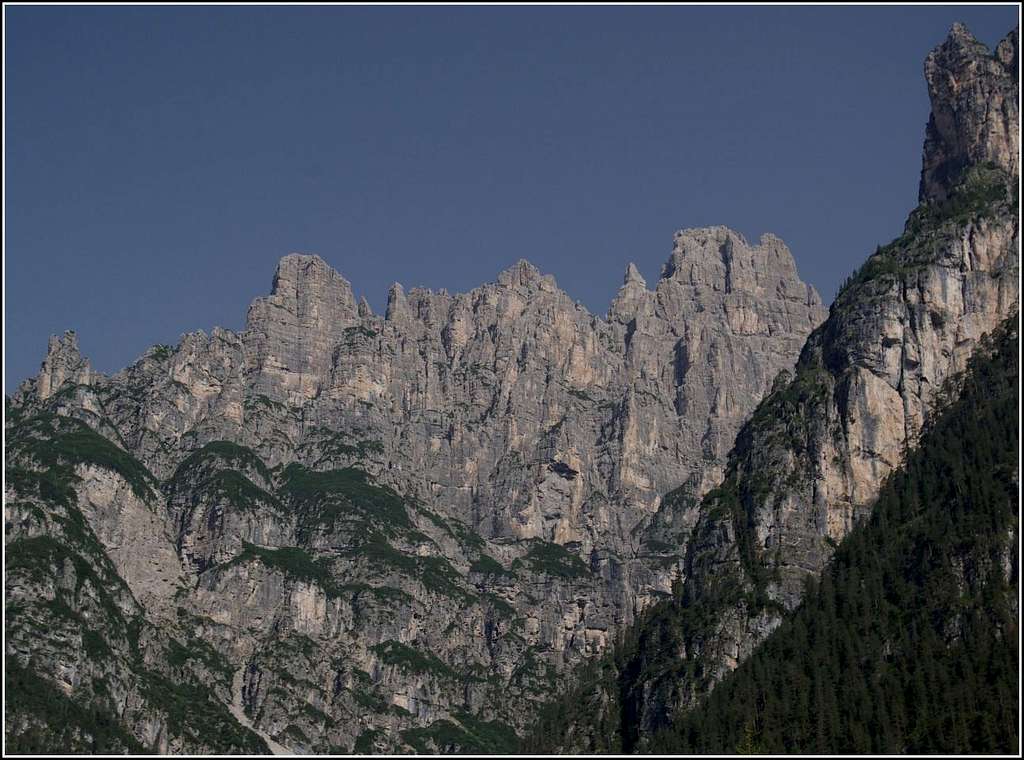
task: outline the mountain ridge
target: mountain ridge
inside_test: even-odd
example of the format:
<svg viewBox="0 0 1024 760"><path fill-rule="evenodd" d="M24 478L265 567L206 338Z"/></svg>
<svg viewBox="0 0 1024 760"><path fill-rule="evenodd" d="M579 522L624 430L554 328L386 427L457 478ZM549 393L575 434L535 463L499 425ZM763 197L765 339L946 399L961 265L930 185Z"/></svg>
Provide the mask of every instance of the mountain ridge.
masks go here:
<svg viewBox="0 0 1024 760"><path fill-rule="evenodd" d="M844 287L827 314L780 239L766 234L754 245L724 226L681 231L653 290L630 264L605 318L592 314L524 259L465 294L392 286L385 315L375 315L342 275L314 255L283 256L268 294L252 301L243 331L187 332L177 346L157 346L113 376L92 371L72 332L52 338L39 375L6 401L8 556L21 557L9 570L7 652L28 705L48 687L77 699L58 708L73 722L75 746L142 746L157 751L266 751L265 738L295 751L513 751L539 706L563 692L580 663L599 663L616 636L669 610L687 621L644 628L622 671L582 695L599 722L574 721L558 733L559 746L644 749L653 735L699 701L780 625L856 523L932 417L936 395L1019 301L1019 210L1007 192L1019 183L1000 125L1013 121L1017 100L1003 84L1017 39L1000 44L990 64L953 29L953 55L939 54L942 71L968 70L994 79L956 90L929 84L934 111L924 146L928 193L897 240L876 252ZM59 712L36 716L15 713L19 740L43 747ZM945 130L944 112L966 114L963 133ZM188 713L189 700L209 705L203 716Z"/></svg>
<svg viewBox="0 0 1024 760"><path fill-rule="evenodd" d="M240 699L253 728L281 745L299 749L427 747L455 736L462 747L480 747L480 731L513 737L538 698L555 688L571 664L604 649L612 632L669 589L681 559L675 544L645 540L642 525L656 513L663 492L691 474L704 489L738 423L825 312L813 290L799 281L789 251L774 237L751 248L742 237L719 228L677 235L674 270L649 291L630 270L607 320L591 314L527 261L516 262L491 282L462 295L393 286L384 316L358 303L347 280L317 256L289 255L281 259L269 294L252 301L244 331L188 332L177 346L155 346L126 369L109 376L92 371L70 332L53 340L36 382L26 382L8 405L27 432L76 462L75 498L144 611L155 649L210 645L219 663L214 698L236 711ZM144 501L130 501L120 473L97 470L87 452L68 441L79 433L31 420L74 417L120 448L159 486L156 526ZM174 733L151 698L137 707L150 728L138 740L164 748L203 747ZM24 530L46 532L54 519L43 493L24 483ZM118 550L127 526L147 526L146 558ZM20 467L43 467L35 444L11 454ZM71 688L88 695L91 670L73 664ZM133 679L114 660L102 665L103 681ZM355 711L366 722L357 728L336 723L336 711ZM80 657L55 642L39 647L45 656ZM305 672L324 684L305 696L296 687ZM505 697L487 696L502 683Z"/></svg>

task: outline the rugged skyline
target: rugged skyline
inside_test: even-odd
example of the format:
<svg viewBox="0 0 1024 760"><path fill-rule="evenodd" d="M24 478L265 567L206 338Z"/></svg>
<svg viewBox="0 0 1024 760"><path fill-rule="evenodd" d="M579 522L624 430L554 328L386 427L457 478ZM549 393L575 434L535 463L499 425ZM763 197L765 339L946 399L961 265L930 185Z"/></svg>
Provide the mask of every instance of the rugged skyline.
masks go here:
<svg viewBox="0 0 1024 760"><path fill-rule="evenodd" d="M181 333L218 326L238 330L250 295L265 291L276 260L291 251L319 254L381 313L391 281L463 293L525 257L596 314L604 314L630 259L651 283L670 250L673 229L724 224L752 239L774 232L792 249L803 278L828 301L865 252L899 234L902 208L911 206L927 101L918 84L923 51L959 18L990 46L1012 25L1013 7L878 8L404 9L399 15L384 9L60 9L7 7L6 393L35 372L48 335L74 327L97 368L109 373L125 367L154 341L176 343Z"/></svg>
<svg viewBox="0 0 1024 760"><path fill-rule="evenodd" d="M958 22L922 58L930 116L920 135L919 194L899 236L869 254L827 309L780 238L767 233L752 241L723 225L680 229L656 279L627 263L607 315L592 313L525 258L467 292L391 286L383 311L359 297L346 277L317 255L289 254L279 259L269 292L250 301L243 329L192 330L175 345L156 343L120 372L96 372L71 330L51 337L39 374L21 383L5 405L5 739L18 752L75 751L378 753L653 750L660 746L887 751L1014 748L1017 640L1019 430L1005 410L1019 404L1019 28L990 49ZM716 708L700 723L673 734L724 688L736 688L749 706L742 726ZM790 625L811 642L787 662L770 657ZM790 679L809 646L820 667ZM910 621L904 598L925 603ZM762 708L786 716L766 726Z"/></svg>

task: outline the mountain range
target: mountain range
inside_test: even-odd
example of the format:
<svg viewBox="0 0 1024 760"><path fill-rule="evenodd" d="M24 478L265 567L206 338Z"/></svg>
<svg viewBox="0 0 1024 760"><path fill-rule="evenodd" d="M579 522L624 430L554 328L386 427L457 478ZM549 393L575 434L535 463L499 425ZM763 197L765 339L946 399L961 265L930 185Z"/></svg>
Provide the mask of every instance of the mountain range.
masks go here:
<svg viewBox="0 0 1024 760"><path fill-rule="evenodd" d="M1017 323L1019 307L1019 98L1017 29L991 52L958 23L924 63L932 110L925 135L919 200L900 237L871 255L826 309L780 239L767 234L754 244L724 227L681 230L653 288L630 263L607 315L593 315L525 260L467 294L391 287L385 315L374 314L343 276L314 254L282 257L267 295L252 301L243 331L189 332L176 346L155 345L126 369L109 376L92 370L72 331L52 338L39 373L5 401L5 739L8 752L311 753L431 752L1016 751L1017 603ZM937 697L926 715L904 695L917 688ZM870 722L871 699L902 717Z"/></svg>

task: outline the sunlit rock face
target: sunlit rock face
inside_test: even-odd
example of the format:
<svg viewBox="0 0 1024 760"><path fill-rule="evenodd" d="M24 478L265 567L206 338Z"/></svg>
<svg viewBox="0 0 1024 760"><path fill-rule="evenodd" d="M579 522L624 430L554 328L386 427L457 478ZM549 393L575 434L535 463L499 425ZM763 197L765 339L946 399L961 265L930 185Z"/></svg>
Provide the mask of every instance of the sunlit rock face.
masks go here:
<svg viewBox="0 0 1024 760"><path fill-rule="evenodd" d="M25 415L54 413L82 421L155 475L152 502L137 496L118 473L87 461L75 486L80 511L145 613L155 659L168 639L205 642L222 668L212 693L248 740L309 751L435 748L413 731L468 715L519 731L537 703L550 697L575 663L600 653L640 609L668 593L678 577L695 513L666 516L662 496L682 485L696 499L720 480L735 433L780 372L791 368L805 339L826 315L819 296L798 278L789 249L768 234L754 246L726 227L679 231L660 280L651 290L631 263L606 317L594 316L527 261L519 261L488 284L459 295L393 285L384 317L375 315L341 275L317 256L292 254L281 259L269 294L252 302L244 331L190 332L175 346L156 346L125 370L109 377L90 371L71 334L53 340L39 376L12 401ZM172 731L156 702L134 697L142 738ZM56 442L68 432L61 429L28 434ZM130 678L111 664L102 678ZM16 461L32 463L27 443Z"/></svg>
<svg viewBox="0 0 1024 760"><path fill-rule="evenodd" d="M992 53L961 24L955 24L945 42L928 55L924 68L932 109L926 132L920 191L921 201L942 201L969 165L991 162L1005 169L1009 177L1019 176L1020 162L1019 127L1019 85L1018 78L1019 32L1016 28L1006 36Z"/></svg>

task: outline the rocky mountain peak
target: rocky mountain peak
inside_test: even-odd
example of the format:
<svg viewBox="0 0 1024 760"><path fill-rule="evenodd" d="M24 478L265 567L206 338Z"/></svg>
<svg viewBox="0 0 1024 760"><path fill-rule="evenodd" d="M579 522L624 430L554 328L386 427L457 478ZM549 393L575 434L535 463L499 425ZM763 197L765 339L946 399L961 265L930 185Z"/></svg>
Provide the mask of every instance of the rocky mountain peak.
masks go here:
<svg viewBox="0 0 1024 760"><path fill-rule="evenodd" d="M73 330L67 330L61 335L51 335L48 341L48 348L47 359L57 355L72 356L80 359L80 354L76 332Z"/></svg>
<svg viewBox="0 0 1024 760"><path fill-rule="evenodd" d="M954 22L950 29L945 42L939 46L951 50L964 51L969 54L976 52L980 52L985 55L988 52L983 43L979 42L970 31L964 23L960 22Z"/></svg>
<svg viewBox="0 0 1024 760"><path fill-rule="evenodd" d="M962 24L956 23L945 40L928 55L924 67L932 109L926 131L919 197L922 202L945 200L967 166L990 161L1006 170L1012 178L1019 175L1019 94L1017 68L1018 30L1014 29L998 46L994 55Z"/></svg>
<svg viewBox="0 0 1024 760"><path fill-rule="evenodd" d="M502 286L511 288L522 287L550 291L557 290L557 283L552 275L545 275L535 266L525 259L521 259L510 267L500 273L497 278L497 283Z"/></svg>
<svg viewBox="0 0 1024 760"><path fill-rule="evenodd" d="M293 253L280 259L273 281L271 295L254 299L248 311L246 331L254 351L254 360L261 376L261 389L283 388L306 397L318 392L320 382L331 365L331 355L335 346L341 341L345 329L360 322L359 309L350 284L344 277L318 256Z"/></svg>
<svg viewBox="0 0 1024 760"><path fill-rule="evenodd" d="M57 392L64 383L68 381L84 385L90 384L91 370L89 362L81 356L76 333L72 330L67 330L60 336L54 335L49 338L47 355L42 363L36 386L39 399L45 399Z"/></svg>
<svg viewBox="0 0 1024 760"><path fill-rule="evenodd" d="M1019 46L1019 27L1015 27L999 44L996 49L996 57L1003 65L1006 68L1012 72L1017 71L1018 66Z"/></svg>
<svg viewBox="0 0 1024 760"><path fill-rule="evenodd" d="M764 234L756 246L752 246L740 233L723 226L679 230L675 233L673 253L662 269L662 280L691 286L703 291L715 291L727 294L737 292L761 295L776 295L788 300L796 300L820 307L820 299L814 289L800 282L792 254L782 240L771 234Z"/></svg>
<svg viewBox="0 0 1024 760"><path fill-rule="evenodd" d="M642 288L646 288L646 281L643 277L634 263L630 262L627 267L623 281L623 286L632 285L638 285Z"/></svg>
<svg viewBox="0 0 1024 760"><path fill-rule="evenodd" d="M389 287L385 317L387 321L394 322L409 316L409 306L403 286L400 283L396 282Z"/></svg>
<svg viewBox="0 0 1024 760"><path fill-rule="evenodd" d="M271 296L280 296L284 298L303 298L321 300L328 307L340 307L354 312L357 306L350 282L318 255L291 253L281 258L276 269L271 290Z"/></svg>
<svg viewBox="0 0 1024 760"><path fill-rule="evenodd" d="M645 304L649 306L652 293L647 290L647 284L634 263L630 262L626 269L621 287L610 305L608 312L609 319L625 324L631 321L643 309Z"/></svg>

